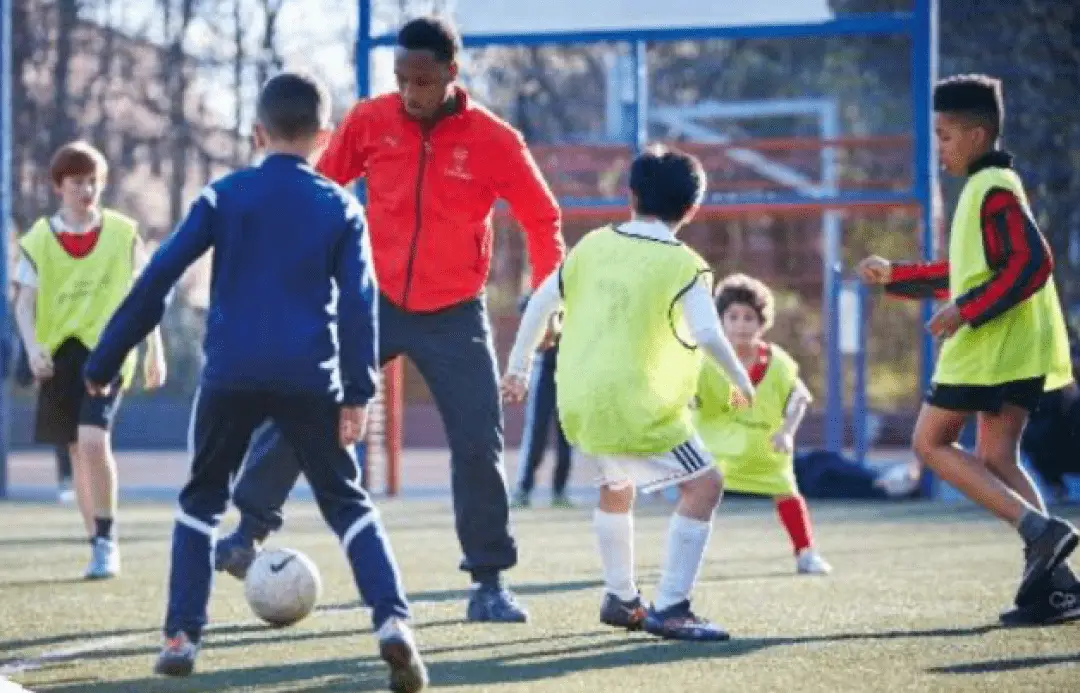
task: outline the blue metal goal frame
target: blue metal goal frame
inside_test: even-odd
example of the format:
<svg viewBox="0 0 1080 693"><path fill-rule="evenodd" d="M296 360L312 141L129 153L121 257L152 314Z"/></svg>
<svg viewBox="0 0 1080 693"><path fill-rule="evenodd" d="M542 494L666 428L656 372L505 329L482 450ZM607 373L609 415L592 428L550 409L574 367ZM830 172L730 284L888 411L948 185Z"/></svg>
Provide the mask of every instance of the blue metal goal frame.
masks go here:
<svg viewBox="0 0 1080 693"><path fill-rule="evenodd" d="M563 30L511 33L466 33L461 37L464 47L564 45L606 42L629 44L632 72L636 75L635 106L631 111L633 146L639 150L647 141L648 76L646 50L649 42L687 40L789 38L883 35L904 35L910 37L910 49L914 166L914 182L907 194L886 192L857 194L859 203L888 205L903 202L917 204L920 211L922 260L932 261L937 255L932 196L937 181L932 126L931 94L937 71L937 32L938 0L914 0L911 12L852 14L817 23L637 29L592 29L583 31ZM839 355L838 297L830 295L825 300L826 349L829 362L826 404L826 448L837 452L843 447L844 425L844 387ZM360 98L371 94L371 53L375 48L393 46L397 37L392 33L375 36L371 34L372 0L359 0L359 22L356 46L357 88ZM934 356L932 338L924 334L920 348L920 383L924 389L930 382ZM564 207L614 205L616 201L560 200ZM816 199L819 203L827 200L842 204L856 201L851 194L838 193L833 197ZM921 312L924 323L932 315L932 302L924 301ZM794 196L778 203L800 201ZM842 268L834 267L828 269L839 274Z"/></svg>

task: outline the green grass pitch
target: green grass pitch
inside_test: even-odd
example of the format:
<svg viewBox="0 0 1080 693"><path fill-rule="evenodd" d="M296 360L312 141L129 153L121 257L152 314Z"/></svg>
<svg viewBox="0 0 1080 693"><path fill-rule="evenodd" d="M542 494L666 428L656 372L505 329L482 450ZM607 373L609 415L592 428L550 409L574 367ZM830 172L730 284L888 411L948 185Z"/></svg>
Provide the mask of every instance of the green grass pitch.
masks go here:
<svg viewBox="0 0 1080 693"><path fill-rule="evenodd" d="M399 501L381 505L414 607L417 634L431 671L434 690L504 693L682 691L1010 691L1080 691L1080 624L1010 631L996 627L996 613L1010 601L1020 569L1020 544L1008 528L971 508L930 504L812 504L818 544L836 570L830 578L796 577L787 544L770 505L739 500L721 507L694 603L700 612L731 629L733 641L719 644L669 643L605 628L597 620L600 586L589 511L533 509L514 515L522 563L508 576L533 614L529 625L471 625L463 622L466 576L457 570L459 554L448 503ZM367 611L355 607L355 592L340 549L310 503L290 506L286 530L273 543L306 551L321 568L325 590L317 613L287 630L264 627L249 614L238 581L218 578L211 606L212 622L194 677L182 680L157 679L150 673L159 644L172 506L128 503L120 515L124 576L110 582L86 583L79 579L87 551L74 508L9 502L0 509L0 674L34 691L99 693L379 691L385 688L385 671L376 657ZM658 503L639 510L636 542L639 577L647 598L652 595L664 546L667 508Z"/></svg>

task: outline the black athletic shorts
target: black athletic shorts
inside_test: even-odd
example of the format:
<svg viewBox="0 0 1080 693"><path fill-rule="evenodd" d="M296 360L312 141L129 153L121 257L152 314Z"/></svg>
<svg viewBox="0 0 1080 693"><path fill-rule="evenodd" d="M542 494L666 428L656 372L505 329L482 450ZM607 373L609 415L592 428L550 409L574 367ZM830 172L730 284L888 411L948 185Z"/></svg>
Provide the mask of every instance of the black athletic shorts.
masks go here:
<svg viewBox="0 0 1080 693"><path fill-rule="evenodd" d="M1010 381L995 385L932 384L926 398L927 403L936 407L953 411L999 413L1006 403L1023 408L1030 412L1036 408L1043 393L1045 377L1037 377L1029 379Z"/></svg>
<svg viewBox="0 0 1080 693"><path fill-rule="evenodd" d="M78 426L82 425L111 430L121 398L119 378L114 384L108 396L91 396L86 390L83 370L90 351L77 339L72 338L64 342L53 355L54 375L40 384L35 426L35 442L54 445L66 445L76 442Z"/></svg>

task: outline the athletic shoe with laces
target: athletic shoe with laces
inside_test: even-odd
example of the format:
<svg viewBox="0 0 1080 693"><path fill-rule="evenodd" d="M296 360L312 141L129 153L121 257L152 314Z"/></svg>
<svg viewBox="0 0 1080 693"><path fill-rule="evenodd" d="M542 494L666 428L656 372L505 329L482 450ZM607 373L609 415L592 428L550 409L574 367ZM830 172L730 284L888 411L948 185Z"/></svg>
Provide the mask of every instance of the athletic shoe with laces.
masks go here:
<svg viewBox="0 0 1080 693"><path fill-rule="evenodd" d="M411 630L405 622L395 617L391 617L378 630L376 634L379 642L380 657L390 666L390 690L396 693L417 693L423 690L429 683L428 671L421 659Z"/></svg>
<svg viewBox="0 0 1080 693"><path fill-rule="evenodd" d="M819 555L815 549L808 547L799 552L796 558L796 566L798 574L809 575L829 575L832 571L832 566Z"/></svg>
<svg viewBox="0 0 1080 693"><path fill-rule="evenodd" d="M1025 546L1025 569L1017 592L1016 603L1021 604L1033 601L1037 592L1036 587L1050 576L1057 566L1066 560L1080 542L1080 534L1069 522L1057 517L1050 517L1046 527L1041 534Z"/></svg>
<svg viewBox="0 0 1080 693"><path fill-rule="evenodd" d="M643 624L643 629L651 634L667 639L686 641L725 641L730 639L730 634L720 627L692 613L688 599L663 610L657 610L654 605L648 609Z"/></svg>
<svg viewBox="0 0 1080 693"><path fill-rule="evenodd" d="M1017 605L1001 613L999 618L1002 625L1013 627L1051 625L1080 620L1080 582L1068 588L1061 589L1052 587L1048 581L1034 588L1028 601Z"/></svg>
<svg viewBox="0 0 1080 693"><path fill-rule="evenodd" d="M520 605L512 592L508 589L500 585L481 584L473 589L467 607L467 621L474 622L525 623L528 619L528 611Z"/></svg>
<svg viewBox="0 0 1080 693"><path fill-rule="evenodd" d="M600 610L600 621L607 625L632 631L640 630L646 615L646 608L641 600L640 595L629 601L625 601L610 593L605 593Z"/></svg>
<svg viewBox="0 0 1080 693"><path fill-rule="evenodd" d="M158 657L154 670L157 674L174 677L181 677L190 675L193 671L198 651L198 644L192 641L186 633L182 632L173 636L166 636L163 648Z"/></svg>
<svg viewBox="0 0 1080 693"><path fill-rule="evenodd" d="M97 537L92 540L91 547L91 557L84 575L85 579L92 580L100 580L116 577L120 572L120 554L116 540L103 537Z"/></svg>
<svg viewBox="0 0 1080 693"><path fill-rule="evenodd" d="M214 549L214 567L216 571L223 571L240 580L244 580L251 565L260 551L259 545L238 531L236 531L216 542Z"/></svg>

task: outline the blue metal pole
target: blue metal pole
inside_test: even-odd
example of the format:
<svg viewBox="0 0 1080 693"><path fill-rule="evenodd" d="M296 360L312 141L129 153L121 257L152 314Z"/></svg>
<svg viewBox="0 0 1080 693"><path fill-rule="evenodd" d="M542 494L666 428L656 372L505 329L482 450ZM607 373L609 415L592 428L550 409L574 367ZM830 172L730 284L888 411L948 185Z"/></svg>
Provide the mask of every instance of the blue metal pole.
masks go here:
<svg viewBox="0 0 1080 693"><path fill-rule="evenodd" d="M356 81L357 96L362 99L370 96L371 88L370 72L372 47L371 40L371 0L358 0L358 28L355 49ZM365 489L369 489L371 484L371 471L369 462L368 447L367 442L361 442L356 447L357 459L361 474L361 484ZM366 186L362 181L358 181L354 186L355 193L361 202L366 202Z"/></svg>
<svg viewBox="0 0 1080 693"><path fill-rule="evenodd" d="M372 44L371 37L371 25L372 13L371 0L358 0L358 28L355 49L356 79L357 97L365 98L371 95L370 69Z"/></svg>
<svg viewBox="0 0 1080 693"><path fill-rule="evenodd" d="M938 0L915 0L913 29L911 37L912 53L912 95L915 151L914 192L921 205L921 239L923 261L935 260L938 254L933 201L937 167L933 133L932 90L937 74L938 40ZM923 392L930 386L934 366L934 345L931 336L923 330L920 351L920 382ZM924 496L934 496L934 478L928 471L923 471L922 490ZM922 325L926 325L933 313L933 303L928 300L921 304Z"/></svg>
<svg viewBox="0 0 1080 693"><path fill-rule="evenodd" d="M840 299L842 287L841 265L843 241L841 218L836 210L825 210L822 214L823 294L822 316L825 335L826 363L825 450L838 454L842 453L845 429L844 362L840 341ZM838 193L838 184L835 149L831 146L822 148L822 185L827 195L835 197ZM826 102L819 107L819 125L821 136L825 141L833 141L840 136L839 118L835 103Z"/></svg>
<svg viewBox="0 0 1080 693"><path fill-rule="evenodd" d="M12 67L12 14L11 0L0 0L0 252L0 286L6 291L8 284L6 259L12 220L12 104L12 80L15 76ZM8 362L11 356L10 349L0 349L0 356L4 361L0 366L0 498L6 498L8 493L8 373L13 370L13 364ZM6 298L0 301L0 339L9 340L7 303Z"/></svg>
<svg viewBox="0 0 1080 693"><path fill-rule="evenodd" d="M867 331L866 327L868 298L868 287L860 281L854 281L852 287L856 297L856 315L858 336L856 350L853 360L854 375L853 414L853 425L855 456L858 463L862 464L867 456L869 444L867 426L868 422L867 389Z"/></svg>
<svg viewBox="0 0 1080 693"><path fill-rule="evenodd" d="M845 410L843 381L844 361L840 343L840 296L843 284L839 265L826 257L824 273L826 279L824 291L826 302L822 307L822 317L824 322L825 334L827 391L826 396L825 447L827 451L838 454L842 453L843 449L845 425Z"/></svg>
<svg viewBox="0 0 1080 693"><path fill-rule="evenodd" d="M639 153L644 150L648 143L649 119L648 97L649 93L648 85L649 73L648 66L647 43L643 40L638 40L632 45L635 86L635 121L634 140L635 152Z"/></svg>

